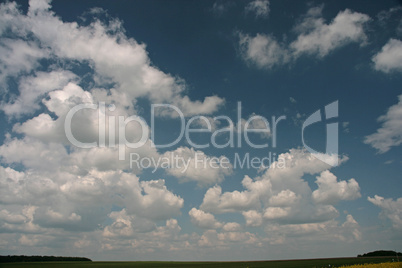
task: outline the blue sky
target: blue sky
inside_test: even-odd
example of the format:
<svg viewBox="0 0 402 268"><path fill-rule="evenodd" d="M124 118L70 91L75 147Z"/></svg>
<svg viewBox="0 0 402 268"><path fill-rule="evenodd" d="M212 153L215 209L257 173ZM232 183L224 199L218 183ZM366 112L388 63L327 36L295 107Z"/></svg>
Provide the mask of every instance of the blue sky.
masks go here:
<svg viewBox="0 0 402 268"><path fill-rule="evenodd" d="M2 3L0 7L0 125L0 254L57 255L85 256L97 260L254 260L351 256L378 249L402 250L402 199L400 191L402 128L402 7L398 1L124 1L85 1L79 4L61 1L34 0ZM310 124L314 114L322 119Z"/></svg>

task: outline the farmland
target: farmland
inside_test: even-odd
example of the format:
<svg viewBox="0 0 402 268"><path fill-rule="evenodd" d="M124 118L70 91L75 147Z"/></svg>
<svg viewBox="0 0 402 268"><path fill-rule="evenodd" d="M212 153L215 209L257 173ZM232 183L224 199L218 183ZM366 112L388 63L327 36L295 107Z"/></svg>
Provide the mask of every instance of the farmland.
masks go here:
<svg viewBox="0 0 402 268"><path fill-rule="evenodd" d="M181 267L201 267L214 268L229 267L234 268L257 267L288 268L295 267L299 268L326 267L338 267L357 264L369 264L391 262L393 258L389 257L373 257L369 258L341 258L319 259L295 260L267 261L230 262L43 262L21 263L4 263L0 264L0 267L5 268L12 268L41 267L47 268L58 267L92 268L105 267L119 268L130 267ZM382 266L378 267L374 266L371 268L391 268L402 267L401 263L387 264L392 266ZM367 267L365 266L354 266L357 268Z"/></svg>

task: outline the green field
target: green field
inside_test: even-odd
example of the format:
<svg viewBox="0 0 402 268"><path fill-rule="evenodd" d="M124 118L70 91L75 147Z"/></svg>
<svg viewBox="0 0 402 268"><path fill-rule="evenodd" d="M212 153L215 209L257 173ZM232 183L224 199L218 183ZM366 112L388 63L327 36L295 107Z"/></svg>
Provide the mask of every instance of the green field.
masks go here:
<svg viewBox="0 0 402 268"><path fill-rule="evenodd" d="M388 262L392 261L393 257L374 257L370 258L343 258L321 259L295 260L272 261L228 262L44 262L22 263L0 263L0 267L8 268L41 267L47 268L56 267L92 268L103 267L114 267L118 268L123 267L201 267L213 268L224 267L231 267L235 268L256 267L287 268L294 267L300 268L325 267L333 267L345 265Z"/></svg>

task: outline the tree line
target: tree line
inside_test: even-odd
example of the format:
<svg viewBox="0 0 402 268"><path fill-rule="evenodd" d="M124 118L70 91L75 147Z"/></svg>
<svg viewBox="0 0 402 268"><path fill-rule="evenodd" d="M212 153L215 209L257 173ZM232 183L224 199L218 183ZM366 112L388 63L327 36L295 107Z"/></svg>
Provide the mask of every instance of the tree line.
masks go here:
<svg viewBox="0 0 402 268"><path fill-rule="evenodd" d="M359 255L356 257L382 257L380 256L389 257L402 257L402 253L401 252L397 252L390 250L377 250L379 251L375 251L363 254L364 255Z"/></svg>
<svg viewBox="0 0 402 268"><path fill-rule="evenodd" d="M35 256L15 255L9 255L7 256L0 256L0 263L11 262L49 262L80 261L92 261L91 259L83 257L72 257L52 256Z"/></svg>

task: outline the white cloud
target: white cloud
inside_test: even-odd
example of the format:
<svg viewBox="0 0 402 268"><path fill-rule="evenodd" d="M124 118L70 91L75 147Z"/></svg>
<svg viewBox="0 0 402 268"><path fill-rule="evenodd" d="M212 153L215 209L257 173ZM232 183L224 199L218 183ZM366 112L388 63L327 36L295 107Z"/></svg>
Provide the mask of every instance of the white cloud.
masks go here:
<svg viewBox="0 0 402 268"><path fill-rule="evenodd" d="M402 41L395 39L390 39L387 44L383 46L380 52L373 56L372 61L375 63L374 68L379 71L384 71L382 72L388 73L392 71L402 71Z"/></svg>
<svg viewBox="0 0 402 268"><path fill-rule="evenodd" d="M203 99L193 100L186 95L188 88L180 78L161 71L152 63L145 45L126 36L121 21L111 19L108 23L95 20L84 25L74 22L65 22L51 10L50 1L31 0L27 15L21 13L15 3L0 4L0 33L4 34L0 42L0 84L10 77L15 79L18 92L0 106L10 120L25 118L13 126L0 148L1 161L0 172L0 220L1 246L22 254L34 246L39 255L56 254L60 248L68 248L73 255L84 251L90 256L114 256L119 259L121 252L129 256L134 253L148 259L154 258L157 252L167 252L171 258L189 256L203 248L231 250L232 245L258 248L271 242L271 237L263 238L242 229L247 227L272 226L291 223L292 228L319 230L318 224L331 222L339 213L333 206L313 203L312 191L302 177L306 174L315 174L331 168L300 149L281 155L288 165L282 171L273 167L257 178L244 177L241 191L222 191L223 187L217 185L207 190L200 209L192 208L188 214L194 225L207 229L202 235L195 233L181 234L181 227L175 217L181 215L185 200L169 188L171 184L160 177L147 177L141 168L130 170L127 155L135 151L141 157L158 158L173 153L188 160L197 153L202 160L210 160L213 156L184 147L162 154L155 149L150 142L138 149L126 149L126 161L118 161L118 148L97 147L90 149L75 148L65 139L64 120L68 111L77 104L106 102L106 106L115 105L115 111L106 110L106 141L109 141L109 116L120 115L126 116L139 115L137 99L145 99L151 103L162 102L177 105L186 116L215 113L224 103L224 99L217 96L207 96ZM271 35L240 35L243 42L242 52L250 63L267 68L290 62L289 50ZM200 185L212 185L221 183L233 168L197 167L193 161L186 170L172 168L165 171L170 175L177 176L180 182L196 182ZM72 130L75 137L82 142L98 141L98 111L86 110L74 115ZM213 213L242 213L246 223L218 221ZM135 140L141 134L137 124L129 124L126 130L128 136ZM263 3L266 8L255 12L268 15L268 1L254 1ZM357 224L350 216L343 228L351 228ZM161 111L160 116L178 116L170 111ZM75 70L75 65L91 71L85 74ZM255 120L251 128L261 128L261 121ZM321 229L340 233L336 228L331 228ZM313 222L313 226L305 226L300 223ZM91 80L88 87L84 78Z"/></svg>
<svg viewBox="0 0 402 268"><path fill-rule="evenodd" d="M272 196L269 200L269 204L273 206L279 206L279 207L292 205L300 199L300 196L298 196L292 191L288 189L287 189L280 192L276 195Z"/></svg>
<svg viewBox="0 0 402 268"><path fill-rule="evenodd" d="M353 234L353 238L356 240L360 240L362 239L362 235L359 227L360 227L356 220L354 219L352 215L348 214L346 220L342 225L343 230L347 232L348 231L349 231Z"/></svg>
<svg viewBox="0 0 402 268"><path fill-rule="evenodd" d="M222 182L226 176L232 173L233 168L229 161L225 156L215 157L208 156L201 151L197 151L192 148L184 147L180 147L173 152L166 152L163 156L164 159L168 159L170 166L166 171L167 173L176 177L183 182L194 181L203 186Z"/></svg>
<svg viewBox="0 0 402 268"><path fill-rule="evenodd" d="M260 245L261 243L254 233L246 232L237 232L239 231L231 232L218 232L215 230L207 230L203 234L198 241L198 245L201 247L212 247L216 249L222 249L227 248L227 246L234 243L239 244L239 243L247 245Z"/></svg>
<svg viewBox="0 0 402 268"><path fill-rule="evenodd" d="M117 198L126 208L127 212L131 214L135 214L148 219L156 220L167 219L180 214L180 210L183 206L184 200L167 189L165 185L165 181L161 179L159 180L141 181L134 175L122 173L117 183L117 190L122 194L122 198Z"/></svg>
<svg viewBox="0 0 402 268"><path fill-rule="evenodd" d="M374 148L378 150L379 153L384 153L390 150L391 147L400 145L402 142L402 95L399 95L399 102L389 108L386 114L379 117L377 121L382 122L382 126L377 130L377 132L365 137L364 143L371 145Z"/></svg>
<svg viewBox="0 0 402 268"><path fill-rule="evenodd" d="M3 80L8 76L16 76L20 71L28 72L38 65L38 60L46 56L54 59L75 60L82 63L90 63L95 72L95 78L108 79L116 84L115 90L126 95L129 99L134 100L139 97L147 97L153 102L162 103L171 103L181 109L185 115L192 115L197 113L208 114L215 112L224 100L216 96L206 97L204 101L191 101L189 97L184 94L186 87L183 81L161 71L152 65L144 44L140 44L133 39L125 36L121 22L115 19L105 24L96 19L87 26L80 26L76 23L64 22L51 11L49 11L50 5L47 1L35 1L30 3L30 8L26 17L17 11L14 4L2 6L1 12L5 14L4 29L11 28L17 39L3 39L0 45L2 69L8 71L2 72ZM18 31L11 25L16 19L23 30ZM34 42L25 41L28 35L39 41L41 47Z"/></svg>
<svg viewBox="0 0 402 268"><path fill-rule="evenodd" d="M268 17L270 10L269 5L269 1L267 0L256 0L249 2L245 8L246 13L255 13L256 18L264 18Z"/></svg>
<svg viewBox="0 0 402 268"><path fill-rule="evenodd" d="M398 230L402 230L402 198L399 198L394 201L393 199L386 199L380 196L376 195L372 198L368 196L368 201L381 208L382 210L381 214L380 215L385 218L387 218L391 221L393 228L397 229Z"/></svg>
<svg viewBox="0 0 402 268"><path fill-rule="evenodd" d="M0 46L0 83L5 85L7 76L16 76L21 73L27 73L31 72L34 68L38 66L37 61L45 56L46 52L41 49L35 42L29 41L16 40L12 39L5 38L0 40Z"/></svg>
<svg viewBox="0 0 402 268"><path fill-rule="evenodd" d="M348 181L337 181L337 177L329 171L323 171L320 175L316 177L316 183L319 188L312 193L313 198L316 202L324 204L335 204L341 200L353 200L361 197L360 188L358 184L355 179L351 179Z"/></svg>
<svg viewBox="0 0 402 268"><path fill-rule="evenodd" d="M35 76L24 77L24 78L20 80L19 87L20 95L11 103L5 104L2 108L7 115L16 116L23 114L31 113L38 109L39 109L39 102L43 96L47 93L56 89L60 89L67 85L71 81L77 79L77 76L69 71L59 70L55 71L52 71L48 73L44 72L37 72Z"/></svg>
<svg viewBox="0 0 402 268"><path fill-rule="evenodd" d="M5 223L17 224L21 224L25 222L27 219L27 218L20 214L18 214L12 213L4 209L3 208L0 212L0 219Z"/></svg>
<svg viewBox="0 0 402 268"><path fill-rule="evenodd" d="M217 238L218 236L218 240L225 242L233 242L237 243L241 242L245 244L252 244L257 242L258 240L255 234L248 232L224 232L222 233L218 233Z"/></svg>
<svg viewBox="0 0 402 268"><path fill-rule="evenodd" d="M299 24L294 27L295 31L298 35L295 41L288 43L285 42L281 43L273 36L269 34L258 33L253 37L247 34L239 33L239 47L240 53L244 61L259 68L271 69L271 68L293 62L303 54L311 55L319 58L323 58L336 49L351 43L360 42L361 45L365 44L367 37L365 33L364 26L371 19L367 15L347 9L338 13L336 17L328 25L324 20L321 13L322 7L312 7L303 18Z"/></svg>
<svg viewBox="0 0 402 268"><path fill-rule="evenodd" d="M0 146L0 154L3 158L3 162L8 164L17 163L21 163L27 168L37 169L43 171L49 170L53 170L57 167L59 163L62 163L67 160L68 155L66 150L61 144L55 143L44 143L28 137L23 138L25 139L10 139Z"/></svg>
<svg viewBox="0 0 402 268"><path fill-rule="evenodd" d="M305 151L292 149L289 153L279 155L277 159L283 159L285 165L280 167L276 161L272 167L266 170L264 174L254 180L247 176L243 179L242 184L245 190L241 191L223 192L221 186L215 186L207 190L200 208L205 212L216 213L241 212L246 220L246 224L252 226L260 225L263 217L266 220L279 222L290 223L318 222L333 219L339 215L337 210L332 206L340 199L353 199L360 195L358 185L354 180L349 182L345 187L344 182L337 182L332 186L337 186L336 195L331 195L322 189L318 192L324 196L326 193L328 198L323 198L323 204L317 203L311 189L306 181L302 180L305 174L316 174L327 170L331 167ZM346 161L348 158L341 158L340 162ZM343 192L342 187L345 188Z"/></svg>
<svg viewBox="0 0 402 268"><path fill-rule="evenodd" d="M115 237L119 238L126 237L133 237L136 232L148 232L153 230L156 228L155 224L151 221L135 217L134 215L128 215L125 209L119 211L113 211L108 215L110 219L115 220L112 224L105 227L102 234L105 237Z"/></svg>
<svg viewBox="0 0 402 268"><path fill-rule="evenodd" d="M220 228L224 225L222 223L216 220L213 214L204 212L204 211L196 209L197 208L193 208L189 211L189 215L192 223L198 227L206 229L215 229Z"/></svg>
<svg viewBox="0 0 402 268"><path fill-rule="evenodd" d="M286 63L290 60L290 55L288 51L271 35L259 34L253 37L247 34L239 33L239 47L242 58L248 63L256 66L259 68L266 68L270 69L278 65L282 65Z"/></svg>
<svg viewBox="0 0 402 268"><path fill-rule="evenodd" d="M117 171L100 172L94 170L83 176L71 173L64 172L57 169L50 172L31 170L25 173L16 171L10 168L0 168L1 202L7 204L30 204L37 207L32 214L33 222L44 228L59 228L69 230L92 230L107 217L113 205L124 207L130 217L135 217L137 222L147 220L151 221L168 219L175 215L179 215L184 202L182 198L168 190L163 180L140 181L135 175ZM66 169L71 172L75 170ZM22 210L23 206L17 209Z"/></svg>
<svg viewBox="0 0 402 268"><path fill-rule="evenodd" d="M270 220L272 220L284 218L288 216L290 211L290 208L272 207L268 207L265 211L263 215L264 218Z"/></svg>
<svg viewBox="0 0 402 268"><path fill-rule="evenodd" d="M322 58L327 55L332 51L347 44L354 42L365 42L367 38L364 32L364 24L368 22L371 19L366 15L361 13L353 12L347 9L338 13L332 22L328 24L324 24L324 20L321 16L317 16L317 8L313 8L296 28L299 33L298 39L291 43L290 46L293 50L296 57L303 53L312 54Z"/></svg>
<svg viewBox="0 0 402 268"><path fill-rule="evenodd" d="M247 211L243 211L242 214L244 217L246 221L246 225L248 226L252 226L256 227L261 226L263 221L262 216L258 211L254 210L251 210Z"/></svg>
<svg viewBox="0 0 402 268"><path fill-rule="evenodd" d="M219 186L215 186L209 189L208 189L204 196L203 202L200 207L203 210L208 211L214 213L223 213L241 211L249 210L253 208L258 208L259 204L258 193L248 190L240 192L241 191L226 192L222 193L222 188ZM261 184L262 188L259 190L263 191L264 189L268 190L270 186L267 182L266 186ZM245 181L246 180L252 180L248 177L243 180L243 186Z"/></svg>
<svg viewBox="0 0 402 268"><path fill-rule="evenodd" d="M222 228L223 231L228 232L236 232L241 230L241 225L239 223L235 222L229 222L225 224Z"/></svg>
<svg viewBox="0 0 402 268"><path fill-rule="evenodd" d="M361 240L360 226L352 216L353 215L347 215L345 223L339 224L333 220L317 223L289 224L280 225L278 224L270 224L265 227L265 231L270 238L269 243L275 245L283 244L286 242L296 245L300 243L300 245L305 244L306 240L313 240L317 243L320 241L326 242L331 241L340 241L344 243L346 242L350 243L356 241Z"/></svg>

